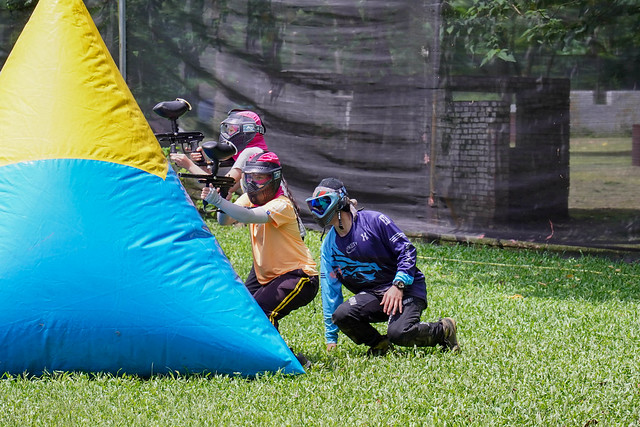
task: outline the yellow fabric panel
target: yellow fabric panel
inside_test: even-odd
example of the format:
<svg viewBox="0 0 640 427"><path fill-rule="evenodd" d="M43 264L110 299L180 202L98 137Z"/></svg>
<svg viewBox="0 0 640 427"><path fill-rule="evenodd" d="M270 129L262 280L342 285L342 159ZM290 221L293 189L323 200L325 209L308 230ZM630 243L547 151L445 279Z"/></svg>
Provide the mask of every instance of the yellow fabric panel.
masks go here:
<svg viewBox="0 0 640 427"><path fill-rule="evenodd" d="M99 160L131 166L165 178L168 170L168 163L152 131L112 58L83 2L79 0L40 0L0 73L0 166L13 163L42 159L71 158Z"/></svg>

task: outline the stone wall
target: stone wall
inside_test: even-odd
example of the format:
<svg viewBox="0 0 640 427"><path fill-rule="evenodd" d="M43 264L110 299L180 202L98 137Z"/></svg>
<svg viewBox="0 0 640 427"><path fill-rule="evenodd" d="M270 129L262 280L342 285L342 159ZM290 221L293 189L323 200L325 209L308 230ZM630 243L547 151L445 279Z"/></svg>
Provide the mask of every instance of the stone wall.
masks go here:
<svg viewBox="0 0 640 427"><path fill-rule="evenodd" d="M606 92L602 104L596 103L594 91L571 91L570 97L571 111L571 135L592 135L597 136L618 135L627 136L631 135L633 124L640 124L640 91L612 91Z"/></svg>

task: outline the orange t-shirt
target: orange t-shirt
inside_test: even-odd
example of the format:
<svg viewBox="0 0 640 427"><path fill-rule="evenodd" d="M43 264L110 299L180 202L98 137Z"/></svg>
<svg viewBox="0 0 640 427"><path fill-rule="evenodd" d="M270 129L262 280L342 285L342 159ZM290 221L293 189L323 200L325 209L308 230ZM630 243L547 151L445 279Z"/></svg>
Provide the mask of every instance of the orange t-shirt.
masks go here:
<svg viewBox="0 0 640 427"><path fill-rule="evenodd" d="M309 250L301 238L295 211L291 200L285 196L280 196L263 205L270 218L267 223L255 223L249 224L255 270L258 281L264 285L282 274L299 269L311 276L317 275L316 264ZM243 194L235 203L242 206L253 207L247 195Z"/></svg>

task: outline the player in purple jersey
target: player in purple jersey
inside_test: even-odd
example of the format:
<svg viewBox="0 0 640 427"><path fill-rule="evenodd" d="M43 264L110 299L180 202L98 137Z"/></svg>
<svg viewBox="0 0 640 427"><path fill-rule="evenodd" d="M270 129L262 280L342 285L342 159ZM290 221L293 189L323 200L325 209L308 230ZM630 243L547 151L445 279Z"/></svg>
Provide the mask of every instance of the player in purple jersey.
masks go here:
<svg viewBox="0 0 640 427"><path fill-rule="evenodd" d="M376 355L385 354L391 345L426 347L440 345L446 350L459 351L456 321L448 317L432 323L420 322L420 317L427 304L425 276L416 266L417 252L415 247L391 219L379 212L367 210L355 210L355 200L350 199L342 182L335 178L326 178L320 182L307 202L313 217L321 227L331 226L322 244L320 277L327 351L337 347L338 329L356 343L369 346L368 354ZM387 335L382 335L371 323L388 322ZM343 300L342 285L354 294L347 302Z"/></svg>

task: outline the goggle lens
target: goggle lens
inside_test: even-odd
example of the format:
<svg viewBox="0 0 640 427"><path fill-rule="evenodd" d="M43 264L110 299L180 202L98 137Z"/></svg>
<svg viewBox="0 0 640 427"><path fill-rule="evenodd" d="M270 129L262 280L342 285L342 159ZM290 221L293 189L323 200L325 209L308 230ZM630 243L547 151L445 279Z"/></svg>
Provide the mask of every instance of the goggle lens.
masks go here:
<svg viewBox="0 0 640 427"><path fill-rule="evenodd" d="M271 176L269 175L261 174L257 174L255 177L254 174L248 173L249 174L245 174L245 180L247 184L252 184L257 188L255 189L260 189L262 188L271 181Z"/></svg>
<svg viewBox="0 0 640 427"><path fill-rule="evenodd" d="M330 206L332 202L332 198L326 194L325 196L321 196L307 200L308 205L311 211L319 216L322 216Z"/></svg>
<svg viewBox="0 0 640 427"><path fill-rule="evenodd" d="M241 125L237 124L230 124L225 123L221 124L221 133L226 134L230 136L232 136L236 134L242 130L242 129Z"/></svg>

